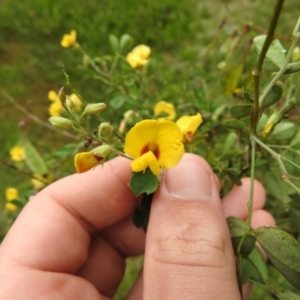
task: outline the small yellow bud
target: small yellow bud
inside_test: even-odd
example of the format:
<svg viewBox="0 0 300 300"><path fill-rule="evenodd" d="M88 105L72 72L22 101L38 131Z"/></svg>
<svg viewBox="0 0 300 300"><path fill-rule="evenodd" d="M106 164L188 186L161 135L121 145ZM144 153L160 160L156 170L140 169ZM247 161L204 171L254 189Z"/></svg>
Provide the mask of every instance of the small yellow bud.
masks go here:
<svg viewBox="0 0 300 300"><path fill-rule="evenodd" d="M53 126L59 129L68 129L73 127L73 125L72 121L66 118L57 116L53 116L54 117L50 117L48 120Z"/></svg>
<svg viewBox="0 0 300 300"><path fill-rule="evenodd" d="M98 135L100 139L102 135L109 136L113 133L113 127L108 123L104 122L102 123L101 123L99 127L98 134Z"/></svg>
<svg viewBox="0 0 300 300"><path fill-rule="evenodd" d="M299 46L298 46L294 48L292 54L292 61L295 62L299 61L300 57L300 50Z"/></svg>
<svg viewBox="0 0 300 300"><path fill-rule="evenodd" d="M86 106L82 115L91 114L99 115L97 114L99 114L107 108L105 107L107 107L105 103L92 103L94 104L89 104Z"/></svg>

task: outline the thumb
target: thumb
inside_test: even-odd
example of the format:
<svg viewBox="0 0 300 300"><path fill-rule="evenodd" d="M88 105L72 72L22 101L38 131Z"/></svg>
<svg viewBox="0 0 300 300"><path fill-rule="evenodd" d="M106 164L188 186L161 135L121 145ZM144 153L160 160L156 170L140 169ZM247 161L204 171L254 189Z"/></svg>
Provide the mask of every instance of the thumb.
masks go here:
<svg viewBox="0 0 300 300"><path fill-rule="evenodd" d="M237 283L235 261L228 229L222 209L214 174L208 164L201 158L192 154L186 154L180 163L175 167L167 171L159 189L153 199L146 241L144 273L144 300L152 299L240 299Z"/></svg>

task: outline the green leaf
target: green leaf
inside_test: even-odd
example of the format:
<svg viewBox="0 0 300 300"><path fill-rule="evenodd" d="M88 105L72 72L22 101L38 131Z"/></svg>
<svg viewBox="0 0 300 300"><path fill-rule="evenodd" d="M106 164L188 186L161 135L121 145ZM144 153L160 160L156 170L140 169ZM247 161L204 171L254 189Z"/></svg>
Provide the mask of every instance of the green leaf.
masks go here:
<svg viewBox="0 0 300 300"><path fill-rule="evenodd" d="M294 239L291 235L281 229L269 227L270 228L261 227L253 231L253 233L256 239L265 251L273 265L274 265L287 280L297 288L300 289L300 245L298 241Z"/></svg>
<svg viewBox="0 0 300 300"><path fill-rule="evenodd" d="M119 41L117 37L115 35L111 34L109 36L109 41L112 48L115 53L118 53L119 51Z"/></svg>
<svg viewBox="0 0 300 300"><path fill-rule="evenodd" d="M281 179L281 173L278 167L274 164L270 169L265 172L265 185L267 190L267 194L269 194L273 196L281 202L285 204L289 203L290 199L287 194L288 188L288 187L285 182Z"/></svg>
<svg viewBox="0 0 300 300"><path fill-rule="evenodd" d="M267 279L268 279L268 269L267 264L260 250L256 247L254 247L254 248L247 258L246 257L247 265L250 275L250 279L261 284L265 284Z"/></svg>
<svg viewBox="0 0 300 300"><path fill-rule="evenodd" d="M233 170L227 169L222 170L225 172L225 173L235 185L240 186L242 185L241 179L239 177L237 172Z"/></svg>
<svg viewBox="0 0 300 300"><path fill-rule="evenodd" d="M254 104L254 99L252 98L251 97L249 92L245 90L243 90L243 96L245 100L252 104L253 102Z"/></svg>
<svg viewBox="0 0 300 300"><path fill-rule="evenodd" d="M285 56L285 51L283 47L278 39L275 39L271 44L267 52L263 65L263 69L266 71L272 72L276 72L284 66L286 57ZM261 53L266 37L266 35L261 35L254 38L253 41L259 54Z"/></svg>
<svg viewBox="0 0 300 300"><path fill-rule="evenodd" d="M48 173L48 169L46 164L42 157L36 149L27 138L24 140L25 160L25 161L27 165L31 172L41 175L47 174Z"/></svg>
<svg viewBox="0 0 300 300"><path fill-rule="evenodd" d="M230 112L233 118L242 118L248 116L250 116L251 108L252 110L252 105L250 104L242 104L240 105L236 105L232 107L231 106Z"/></svg>
<svg viewBox="0 0 300 300"><path fill-rule="evenodd" d="M243 129L245 128L245 124L241 121L234 119L229 119L223 122L223 126L229 129Z"/></svg>
<svg viewBox="0 0 300 300"><path fill-rule="evenodd" d="M297 104L300 105L300 76L299 76L297 81L295 85L295 99Z"/></svg>
<svg viewBox="0 0 300 300"><path fill-rule="evenodd" d="M148 168L143 172L133 173L129 183L129 186L131 189L135 194L135 195L139 195L145 193L149 195L149 194L153 193L158 189L159 185L158 178L153 174L149 168Z"/></svg>
<svg viewBox="0 0 300 300"><path fill-rule="evenodd" d="M276 296L276 299L281 300L300 300L300 295L298 294L296 294L290 291L280 291L282 292L274 293L274 296Z"/></svg>
<svg viewBox="0 0 300 300"><path fill-rule="evenodd" d="M124 34L121 36L120 43L120 50L123 51L132 46L134 40L133 39L129 34Z"/></svg>
<svg viewBox="0 0 300 300"><path fill-rule="evenodd" d="M124 104L126 100L126 97L122 96L118 96L114 97L110 102L110 105L115 109L119 109Z"/></svg>
<svg viewBox="0 0 300 300"><path fill-rule="evenodd" d="M300 210L299 210L296 208L290 207L289 212L289 216L292 227L292 228L296 230L299 235L300 233Z"/></svg>
<svg viewBox="0 0 300 300"><path fill-rule="evenodd" d="M193 136L191 140L189 141L189 145L192 146L198 144L204 140L207 136L207 134L198 134L194 136Z"/></svg>
<svg viewBox="0 0 300 300"><path fill-rule="evenodd" d="M277 82L271 89L268 93L265 98L262 106L265 108L270 106L278 102L281 98L283 90L281 82Z"/></svg>
<svg viewBox="0 0 300 300"><path fill-rule="evenodd" d="M9 203L13 204L20 208L23 208L24 207L24 203L23 203L19 200L15 199L8 202Z"/></svg>
<svg viewBox="0 0 300 300"><path fill-rule="evenodd" d="M271 137L274 139L279 141L291 138L295 135L296 131L296 127L294 123L290 121L282 121L281 123L277 124L270 136Z"/></svg>
<svg viewBox="0 0 300 300"><path fill-rule="evenodd" d="M253 249L255 245L255 239L252 235L248 234L248 228L246 223L242 220L236 217L231 216L233 217L228 217L226 220L228 225L231 237L233 248L236 255L237 255L238 251L237 250L241 240L244 235L246 235L240 249L240 252L243 257L247 257L251 252Z"/></svg>
<svg viewBox="0 0 300 300"><path fill-rule="evenodd" d="M227 224L229 228L231 238L232 237L240 237L247 233L247 223L244 221L236 217L232 216L231 216L226 219Z"/></svg>
<svg viewBox="0 0 300 300"><path fill-rule="evenodd" d="M243 63L239 63L228 72L226 77L225 82L224 92L225 96L230 97L232 94L235 88L238 86L240 78L242 74L243 70Z"/></svg>
<svg viewBox="0 0 300 300"><path fill-rule="evenodd" d="M233 150L234 149L238 139L238 134L237 136L236 132L230 132L227 137L224 144L223 150L223 154L227 154L226 153Z"/></svg>
<svg viewBox="0 0 300 300"><path fill-rule="evenodd" d="M146 233L148 224L149 219L151 206L153 195L154 194L146 195L144 194L140 201L138 206L135 211L132 218L133 224L138 228L142 228Z"/></svg>

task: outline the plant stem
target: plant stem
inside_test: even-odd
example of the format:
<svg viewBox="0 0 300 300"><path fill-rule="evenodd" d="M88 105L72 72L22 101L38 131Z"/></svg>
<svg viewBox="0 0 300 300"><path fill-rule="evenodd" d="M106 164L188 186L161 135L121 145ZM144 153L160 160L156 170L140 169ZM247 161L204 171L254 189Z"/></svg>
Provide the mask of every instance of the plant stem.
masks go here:
<svg viewBox="0 0 300 300"><path fill-rule="evenodd" d="M283 162L283 160L285 160L292 164L292 165L297 166L289 160L283 157L278 153L274 151L260 140L254 135L251 136L251 141L254 141L271 154L272 156L277 162L281 171L281 176L282 180L295 190L299 195L300 193L300 189L294 184L290 181L290 178L295 180L299 180L299 178L291 175L287 172L286 168Z"/></svg>
<svg viewBox="0 0 300 300"><path fill-rule="evenodd" d="M64 130L58 129L53 126L49 123L42 120L36 116L32 114L27 110L16 102L10 95L5 92L3 92L4 96L20 111L23 113L32 120L37 123L49 129L60 133L66 136L75 140L76 140L80 139L76 136Z"/></svg>
<svg viewBox="0 0 300 300"><path fill-rule="evenodd" d="M274 77L270 83L264 91L259 100L260 105L262 105L265 98L271 89L274 85L279 79L285 73L288 68L290 59L291 59L292 53L298 42L300 35L298 31L299 31L300 22L300 18L299 18L292 35L293 37L292 43L287 54L284 65L283 65L279 71Z"/></svg>
<svg viewBox="0 0 300 300"><path fill-rule="evenodd" d="M255 69L252 73L254 81L254 105L252 115L252 125L251 123L252 134L256 134L256 129L258 121L259 115L259 110L260 78L260 74L262 70L263 63L270 45L273 39L273 36L279 19L280 13L281 12L284 0L278 0L274 11L273 17L270 24L267 35L261 53L260 53L257 65Z"/></svg>
<svg viewBox="0 0 300 300"><path fill-rule="evenodd" d="M251 176L250 189L249 200L247 205L248 207L248 216L247 220L248 230L249 232L251 229L252 212L253 208L254 192L254 187L255 169L255 164L256 146L256 141L253 139L251 139L251 163L250 178Z"/></svg>

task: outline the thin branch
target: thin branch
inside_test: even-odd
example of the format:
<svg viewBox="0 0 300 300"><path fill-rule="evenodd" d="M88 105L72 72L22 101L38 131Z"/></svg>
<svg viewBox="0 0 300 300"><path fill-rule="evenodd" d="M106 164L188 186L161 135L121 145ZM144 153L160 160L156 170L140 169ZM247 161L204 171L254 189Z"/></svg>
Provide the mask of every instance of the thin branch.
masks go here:
<svg viewBox="0 0 300 300"><path fill-rule="evenodd" d="M63 134L63 135L75 140L78 140L78 137L66 131L58 129L53 126L49 123L42 120L36 116L31 113L23 107L16 102L9 94L3 91L3 93L7 100L8 100L20 111L32 120L37 123L49 129L60 133Z"/></svg>
<svg viewBox="0 0 300 300"><path fill-rule="evenodd" d="M274 34L279 18L282 8L284 1L285 0L278 0L274 11L273 17L270 24L267 35L261 53L260 53L257 65L255 69L252 73L254 81L254 105L252 115L252 125L251 123L252 134L256 134L256 129L258 121L259 113L259 105L260 83L260 74L262 70L263 63L270 45L272 42Z"/></svg>

